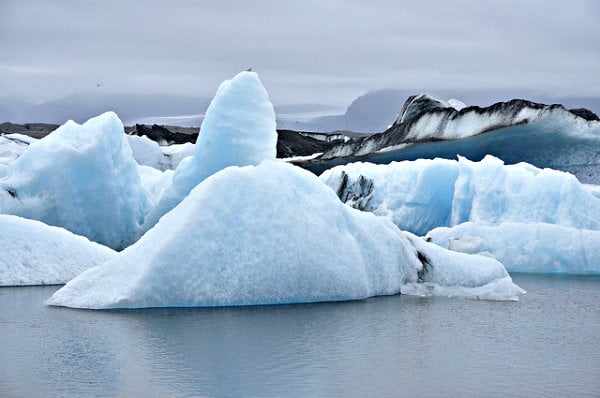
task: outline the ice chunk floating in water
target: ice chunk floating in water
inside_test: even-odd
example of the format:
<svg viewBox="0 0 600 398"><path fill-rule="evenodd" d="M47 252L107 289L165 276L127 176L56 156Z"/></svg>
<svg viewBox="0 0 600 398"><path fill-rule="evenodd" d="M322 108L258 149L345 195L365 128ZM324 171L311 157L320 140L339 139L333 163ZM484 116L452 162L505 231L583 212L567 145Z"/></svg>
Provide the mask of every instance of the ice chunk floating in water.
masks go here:
<svg viewBox="0 0 600 398"><path fill-rule="evenodd" d="M429 234L436 243L454 250L469 253L491 253L512 271L544 272L593 273L600 272L600 263L595 259L600 243L597 231L600 231L600 200L570 174L548 169L540 169L524 163L506 166L499 159L489 156L480 162L472 162L462 158L457 161L443 159L408 161L382 165L358 163L337 167L322 174L321 179L334 189L346 203L388 218L401 228L422 235Z"/></svg>
<svg viewBox="0 0 600 398"><path fill-rule="evenodd" d="M10 215L0 215L0 245L2 252L0 259L0 286L14 286L56 284L64 284L83 271L112 258L116 255L114 251L80 236L75 235L62 228L49 226L40 222Z"/></svg>
<svg viewBox="0 0 600 398"><path fill-rule="evenodd" d="M8 165L6 175L0 179L0 213L12 214L41 221L47 224L66 228L72 232L113 248L122 249L136 240L141 233L141 225L150 205L148 193L142 186L138 168L124 134L122 123L114 113L108 112L79 125L71 120L41 140L32 143L18 158Z"/></svg>
<svg viewBox="0 0 600 398"><path fill-rule="evenodd" d="M461 296L480 299L497 300L516 300L517 295L525 293L525 291L513 283L504 266L493 258L453 252L427 242L409 233L405 233L418 252L424 267L420 272L418 282L407 283L400 289L403 294L426 296Z"/></svg>
<svg viewBox="0 0 600 398"><path fill-rule="evenodd" d="M457 161L441 159L395 162L388 165L376 165L368 163L356 163L336 167L322 174L321 179L342 196L348 191L355 190L352 196L355 203L360 195L361 208L392 219L400 228L421 235L436 227L457 225L467 221L491 224L503 222L516 222L556 224L581 229L600 230L600 200L596 197L571 174L548 169L539 169L528 164L504 165L500 159L489 156L479 162L472 162L462 157ZM356 191L360 178L370 181L371 190L367 192Z"/></svg>
<svg viewBox="0 0 600 398"><path fill-rule="evenodd" d="M502 265L494 260L456 253L432 246L448 254L441 263L426 247L422 250L432 265L425 274L415 246L389 221L344 205L329 188L308 171L275 161L263 161L259 166L231 167L214 174L201 183L174 209L136 243L122 252L113 260L84 272L54 294L47 304L83 308L126 308L180 306L216 306L289 303L359 299L373 296L399 293L404 284L419 282L419 273L434 286L448 282L450 287L479 287L509 278ZM445 259L470 257L479 266L469 270L463 269L457 260L449 262L453 268L448 270ZM506 289L504 298L513 298L520 289L510 282L510 289ZM443 278L444 269L450 273L462 269L460 275L452 279Z"/></svg>
<svg viewBox="0 0 600 398"><path fill-rule="evenodd" d="M503 263L509 272L547 273L600 274L600 231L585 230L557 225L541 223L503 223L496 225L484 225L468 222L450 228L442 227L434 229L427 234L438 245L460 252L469 253L489 253Z"/></svg>
<svg viewBox="0 0 600 398"><path fill-rule="evenodd" d="M277 138L275 114L267 93L255 72L241 72L233 78L222 83L207 110L198 139L193 157L184 159L176 169L171 187L165 191L158 204L147 218L146 229L150 228L164 215L184 199L195 186L209 176L228 166L256 165L264 159L275 159Z"/></svg>

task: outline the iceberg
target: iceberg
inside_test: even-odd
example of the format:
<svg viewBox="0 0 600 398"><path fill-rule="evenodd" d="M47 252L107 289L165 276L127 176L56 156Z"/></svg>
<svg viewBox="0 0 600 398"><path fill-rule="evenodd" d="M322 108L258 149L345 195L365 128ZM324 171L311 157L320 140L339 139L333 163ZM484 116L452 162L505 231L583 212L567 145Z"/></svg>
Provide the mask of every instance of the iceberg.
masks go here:
<svg viewBox="0 0 600 398"><path fill-rule="evenodd" d="M49 305L97 309L118 308L216 306L272 304L361 299L373 296L401 293L402 287L426 283L434 293L437 286L446 286L444 292L461 290L461 295L469 295L470 289L483 289L487 285L495 286L505 280L503 289L488 288L491 298L513 299L523 291L511 282L502 265L493 259L452 252L412 237L420 246L416 246L390 221L345 206L330 189L311 173L288 164L266 159L257 166L229 167L214 174L195 187L183 201L165 216L137 242L107 262L84 272L69 282L48 300ZM423 295L423 291L414 288L407 292Z"/></svg>
<svg viewBox="0 0 600 398"><path fill-rule="evenodd" d="M509 222L556 224L579 229L600 230L600 200L595 196L571 174L549 169L539 169L528 164L505 165L501 160L488 155L481 162L473 162L461 157L457 160L435 159L423 159L412 161L394 162L388 165L378 165L360 162L336 167L323 173L320 178L350 204L362 210L370 211L378 215L389 217L401 229L422 235L437 227L451 227L469 221L477 223L490 224ZM366 191L362 186L371 186Z"/></svg>
<svg viewBox="0 0 600 398"><path fill-rule="evenodd" d="M495 225L485 225L468 222L450 228L440 227L428 232L427 238L437 245L459 252L468 253L489 254L503 263L508 272L590 274L600 274L600 231L580 229L551 224L539 223L518 223L508 222Z"/></svg>
<svg viewBox="0 0 600 398"><path fill-rule="evenodd" d="M457 291L457 295L469 295L473 289L492 298L513 299L524 291L512 283L502 264L493 259L453 252L404 234L391 221L348 207L314 174L275 159L276 134L273 108L256 73L244 72L221 85L207 112L193 157L184 159L170 178L168 174L142 167L142 175L153 195L160 195L158 209L149 218L161 216L138 241L107 262L84 272L69 282L48 300L49 305L96 309L121 308L254 305L361 299L373 296L401 293L402 286L428 284L428 293L443 285L444 293ZM500 288L488 288L508 279ZM422 290L412 287L414 294L423 294Z"/></svg>
<svg viewBox="0 0 600 398"><path fill-rule="evenodd" d="M41 222L10 215L0 214L0 224L2 232L0 236L0 244L2 251L0 258L0 286L14 286L64 284L83 271L91 267L113 258L117 254L112 250L99 244L94 243L83 237L75 235L62 228L49 226Z"/></svg>
<svg viewBox="0 0 600 398"><path fill-rule="evenodd" d="M517 301L517 296L526 292L514 283L503 264L488 256L472 255L450 251L428 242L405 231L406 236L417 251L419 259L424 263L417 282L409 282L401 287L401 294L424 296L435 296L464 297L478 299L510 301Z"/></svg>
<svg viewBox="0 0 600 398"><path fill-rule="evenodd" d="M142 231L141 226L151 204L149 195L142 185L138 168L123 132L123 125L115 113L107 112L80 125L71 120L44 138L31 143L16 160L9 163L0 180L0 213L18 215L26 218L38 220L50 225L63 227L74 233L115 249L122 249L138 239Z"/></svg>
<svg viewBox="0 0 600 398"><path fill-rule="evenodd" d="M173 171L183 159L193 155L195 145L190 143L174 144L167 146L160 146L145 136L139 136L125 135L134 159L139 166L139 171L142 185L150 194L152 203L157 203L165 189L171 186ZM0 136L0 178L8 175L11 163L15 160L33 143L39 141L39 139L16 133Z"/></svg>
<svg viewBox="0 0 600 398"><path fill-rule="evenodd" d="M426 94L409 97L393 124L384 132L343 142L326 149L322 154L309 160L295 162L319 175L333 166L359 161L382 164L388 164L394 161L441 158L454 159L459 155L476 161L481 160L487 155L494 155L509 164L525 162L540 168L550 168L572 173L583 183L600 184L600 163L598 159L600 143L600 123L595 115L577 109L569 111L560 105L546 105L519 99L499 103L483 108L475 106L464 107L456 100L443 101Z"/></svg>
<svg viewBox="0 0 600 398"><path fill-rule="evenodd" d="M591 138L597 140L600 129L600 122L588 119L566 109L561 105L546 105L524 100L516 99L506 102L501 102L485 108L474 106L467 107L464 103L454 99L444 101L427 94L419 94L408 98L393 124L385 132L360 139L339 144L323 154L322 159L333 158L339 156L351 156L367 155L391 146L396 146L400 144L417 143L432 141L464 139L499 129L524 125L540 125L540 127L552 127L573 138Z"/></svg>
<svg viewBox="0 0 600 398"><path fill-rule="evenodd" d="M549 169L539 169L528 164L504 165L500 159L489 156L479 162L472 162L462 157L455 161L442 159L395 162L388 165L357 163L337 167L322 174L320 178L333 189L344 202L358 209L372 212L389 219L400 228L428 238L440 246L461 252L490 254L504 264L510 271L539 272L600 273L600 264L594 257L600 245L598 240L600 228L600 200L591 188L580 183L573 175Z"/></svg>
<svg viewBox="0 0 600 398"><path fill-rule="evenodd" d="M180 163L174 173L171 186L165 190L158 203L146 219L144 228L148 229L155 225L159 218L168 212L184 199L194 187L209 176L220 170L230 166L256 165L264 159L275 159L277 138L275 113L266 91L255 72L241 72L230 80L223 82L218 89L206 112L193 156L185 159Z"/></svg>
<svg viewBox="0 0 600 398"><path fill-rule="evenodd" d="M159 170L150 166L139 165L139 171L142 185L148 192L151 198L151 203L157 203L165 191L171 186L173 177L174 171L169 169L164 171Z"/></svg>

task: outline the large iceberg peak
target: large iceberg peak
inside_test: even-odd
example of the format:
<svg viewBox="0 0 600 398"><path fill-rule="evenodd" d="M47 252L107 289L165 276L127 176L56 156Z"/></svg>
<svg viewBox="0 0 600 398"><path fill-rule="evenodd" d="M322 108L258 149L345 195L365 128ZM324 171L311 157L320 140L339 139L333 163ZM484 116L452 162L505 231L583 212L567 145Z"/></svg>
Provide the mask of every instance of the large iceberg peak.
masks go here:
<svg viewBox="0 0 600 398"><path fill-rule="evenodd" d="M171 210L185 198L194 187L211 175L229 166L238 166L257 165L264 159L275 159L277 138L275 113L266 91L256 73L245 71L222 83L209 106L199 134L194 156L181 162L175 171L172 184L164 193L154 210L147 218L145 223L147 229L155 225L159 218Z"/></svg>
<svg viewBox="0 0 600 398"><path fill-rule="evenodd" d="M265 159L274 159L276 155L276 146L277 138L275 114L273 106L269 100L267 93L256 73L244 71L240 73L233 78L222 83L208 108L197 143L194 160L203 170L206 177L217 171L229 166L234 166L256 165Z"/></svg>

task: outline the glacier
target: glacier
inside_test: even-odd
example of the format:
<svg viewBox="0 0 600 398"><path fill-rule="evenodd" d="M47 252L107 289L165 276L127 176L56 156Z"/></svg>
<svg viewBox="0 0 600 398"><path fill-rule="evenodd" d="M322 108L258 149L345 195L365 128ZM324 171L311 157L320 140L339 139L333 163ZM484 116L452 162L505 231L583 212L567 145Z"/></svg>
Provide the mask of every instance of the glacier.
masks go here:
<svg viewBox="0 0 600 398"><path fill-rule="evenodd" d="M50 226L38 221L27 219L12 215L0 214L0 223L1 227L0 244L2 251L0 258L0 286L20 286L33 285L64 284L88 268L102 263L113 258L117 254L113 250L82 237L73 234L62 228Z"/></svg>
<svg viewBox="0 0 600 398"><path fill-rule="evenodd" d="M498 103L485 108L474 106L463 107L453 100L443 101L429 95L422 94L409 98L393 124L385 132L337 144L317 157L295 163L318 174L337 165L361 161L382 164L398 161L440 157L452 160L459 155L478 162L488 154L500 158L508 164L526 162L541 168L551 168L572 173L583 183L600 184L600 149L600 121L583 118L580 112L569 111L560 105L546 105L519 99Z"/></svg>
<svg viewBox="0 0 600 398"><path fill-rule="evenodd" d="M457 160L436 159L396 162L386 165L359 163L336 167L323 173L319 178L333 189L343 201L354 207L388 218L400 228L431 239L443 247L468 253L489 253L504 263L510 271L543 272L600 273L600 263L593 258L593 254L600 245L596 231L600 231L600 201L587 186L583 185L571 174L549 169L540 169L528 164L506 165L496 157L488 156L479 162L473 162L461 157Z"/></svg>
<svg viewBox="0 0 600 398"><path fill-rule="evenodd" d="M345 206L331 190L312 174L299 168L273 160L265 160L257 166L229 167L209 177L193 189L183 201L164 217L136 243L118 254L114 259L84 272L69 282L48 300L49 305L96 309L117 308L255 305L356 299L400 293L403 285L408 287L406 293L423 295L436 294L436 286L446 294L464 296L480 296L492 299L513 299L524 292L513 283L502 264L490 258L451 252L417 238L423 246L416 246L395 226L387 220ZM421 284L428 287L421 290L412 287Z"/></svg>
<svg viewBox="0 0 600 398"><path fill-rule="evenodd" d="M354 156L365 155L399 144L418 143L436 140L456 140L476 136L494 130L522 125L540 125L546 127L552 126L569 136L576 138L599 138L600 122L586 119L565 109L562 105L546 105L524 100L516 99L506 102L501 102L485 108L474 106L467 107L458 100L443 101L428 94L420 94L408 98L393 124L385 132L338 145L322 155L323 159L350 155Z"/></svg>
<svg viewBox="0 0 600 398"><path fill-rule="evenodd" d="M274 108L256 72L245 71L222 83L210 104L203 121L193 156L184 159L175 170L171 185L164 191L157 204L146 218L144 228L149 229L158 222L159 218L172 209L186 197L193 188L203 180L217 171L229 166L257 165L262 159L275 159L277 138Z"/></svg>

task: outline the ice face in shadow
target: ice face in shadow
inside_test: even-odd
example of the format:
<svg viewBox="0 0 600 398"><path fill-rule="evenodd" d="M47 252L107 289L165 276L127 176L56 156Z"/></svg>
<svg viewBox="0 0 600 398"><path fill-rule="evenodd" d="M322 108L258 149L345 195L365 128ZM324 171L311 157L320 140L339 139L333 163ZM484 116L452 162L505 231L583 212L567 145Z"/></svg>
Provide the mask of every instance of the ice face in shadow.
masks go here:
<svg viewBox="0 0 600 398"><path fill-rule="evenodd" d="M49 226L40 222L11 215L0 214L0 223L1 227L0 244L2 251L0 258L0 286L15 286L57 284L64 284L83 271L114 257L117 253L104 246L94 243L83 237L75 235L62 228Z"/></svg>
<svg viewBox="0 0 600 398"><path fill-rule="evenodd" d="M323 173L319 178L329 186L350 205L361 204L360 210L370 211L378 215L387 217L403 230L409 231L418 235L423 235L432 228L443 225L448 225L451 217L455 182L458 176L458 162L447 160L418 160L413 162L394 163L388 166L365 163L356 163L336 167ZM360 192L360 185L371 187L368 191ZM370 184L363 183L370 180Z"/></svg>
<svg viewBox="0 0 600 398"><path fill-rule="evenodd" d="M185 159L180 163L175 172L172 185L165 191L157 205L146 219L145 228L148 229L155 225L159 218L172 209L185 198L195 186L209 176L222 169L231 166L256 165L264 159L275 159L277 138L275 112L266 92L257 74L253 72L241 72L233 78L222 83L209 106L201 128L193 157Z"/></svg>
<svg viewBox="0 0 600 398"><path fill-rule="evenodd" d="M115 259L81 274L55 293L47 304L83 308L125 308L183 306L214 306L270 304L359 299L379 295L397 294L406 283L418 283L423 264L414 245L389 221L351 208L341 203L334 193L309 172L277 161L264 161L259 165L227 168L211 176L200 184L174 209L136 243L119 254ZM470 278L467 287L484 286L506 276L503 266L495 260L470 256L480 266L474 281ZM435 256L429 256L427 247L424 256L434 258L429 277L434 285L445 282L435 277L448 265L435 262ZM445 250L449 257L466 255ZM461 261L452 261L456 268Z"/></svg>
<svg viewBox="0 0 600 398"><path fill-rule="evenodd" d="M113 248L122 249L138 239L141 232L141 224L150 207L150 201L147 191L142 187L138 168L124 134L122 123L114 113L108 112L79 125L71 120L41 140L34 142L15 160L9 164L7 173L0 181L0 212L42 221L47 224L66 228L72 232Z"/></svg>

